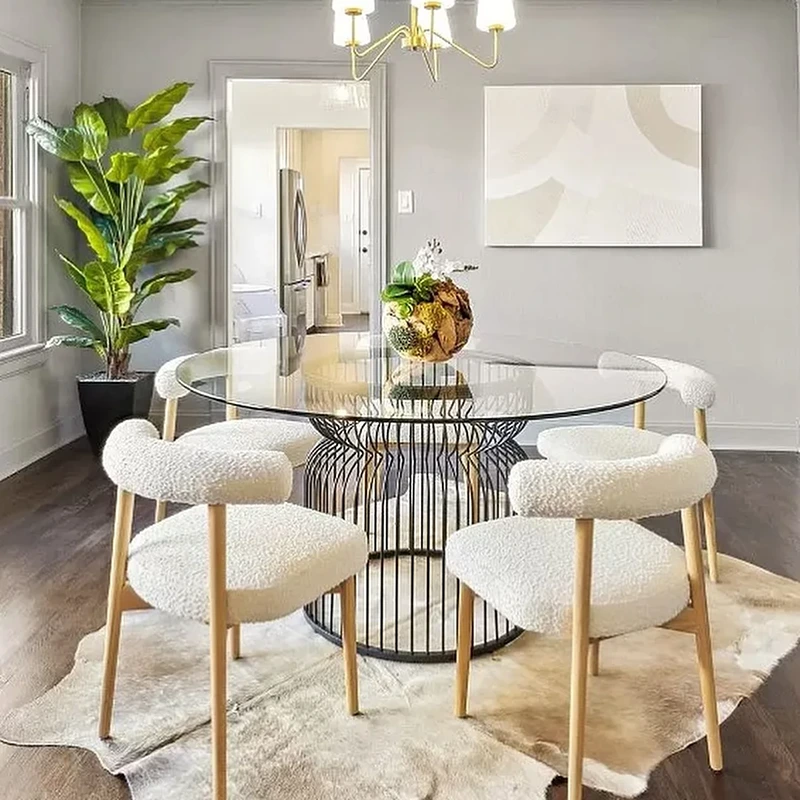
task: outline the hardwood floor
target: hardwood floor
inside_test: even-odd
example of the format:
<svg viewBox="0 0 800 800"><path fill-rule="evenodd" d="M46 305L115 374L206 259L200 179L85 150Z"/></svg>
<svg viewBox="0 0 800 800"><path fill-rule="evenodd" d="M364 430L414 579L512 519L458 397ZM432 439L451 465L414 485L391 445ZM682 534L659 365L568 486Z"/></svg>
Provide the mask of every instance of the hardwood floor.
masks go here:
<svg viewBox="0 0 800 800"><path fill-rule="evenodd" d="M78 641L87 633L103 626L107 573L110 556L113 491L82 440L57 452L0 485L0 714L37 696L68 673ZM800 796L800 651L789 655L755 696L742 704L722 729L727 770L716 777L707 768L704 742L667 759L654 773L645 800L797 800ZM800 458L791 454L719 453L720 479L716 493L719 537L722 551L751 562L800 581ZM0 744L0 799L5 800L122 800L129 797L124 781L111 777L101 769L93 755L82 751L50 748L11 748ZM653 528L677 542L680 537L678 518L654 521ZM153 503L138 500L135 517L137 529L152 520ZM563 783L550 788L551 800L567 797ZM586 800L609 797L587 789Z"/></svg>

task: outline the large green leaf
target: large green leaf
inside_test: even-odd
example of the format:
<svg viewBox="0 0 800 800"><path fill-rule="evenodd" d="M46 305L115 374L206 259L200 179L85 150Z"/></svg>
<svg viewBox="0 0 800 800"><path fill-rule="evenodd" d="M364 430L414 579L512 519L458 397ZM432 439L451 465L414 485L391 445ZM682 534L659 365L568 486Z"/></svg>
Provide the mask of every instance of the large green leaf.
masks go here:
<svg viewBox="0 0 800 800"><path fill-rule="evenodd" d="M107 241L99 229L86 214L85 214L73 204L68 201L56 197L56 202L61 209L74 220L86 238L88 244L101 261L111 261L113 257L111 250Z"/></svg>
<svg viewBox="0 0 800 800"><path fill-rule="evenodd" d="M42 149L65 161L71 162L80 161L84 156L85 145L83 136L79 130L71 127L61 128L56 127L46 120L39 118L35 118L26 125L26 131Z"/></svg>
<svg viewBox="0 0 800 800"><path fill-rule="evenodd" d="M135 176L147 184L151 182L155 177L159 175L176 156L178 152L177 148L170 146L165 146L153 151L142 158L137 165L135 171Z"/></svg>
<svg viewBox="0 0 800 800"><path fill-rule="evenodd" d="M116 139L127 137L130 132L127 126L127 120L129 112L125 105L116 98L108 97L104 96L102 101L94 105L95 110L99 113L105 123L108 135L112 139Z"/></svg>
<svg viewBox="0 0 800 800"><path fill-rule="evenodd" d="M177 104L183 100L193 84L184 82L179 82L153 95L130 112L127 121L127 127L133 131L158 122L165 118Z"/></svg>
<svg viewBox="0 0 800 800"><path fill-rule="evenodd" d="M85 277L81 268L59 251L55 251L59 258L65 265L67 273L79 289L88 295Z"/></svg>
<svg viewBox="0 0 800 800"><path fill-rule="evenodd" d="M57 313L64 322L96 340L102 342L104 339L104 333L85 313L78 309L68 305L58 305L50 309Z"/></svg>
<svg viewBox="0 0 800 800"><path fill-rule="evenodd" d="M105 122L99 112L93 107L82 102L74 109L74 125L81 132L84 142L84 158L98 160L104 155L108 147L109 137Z"/></svg>
<svg viewBox="0 0 800 800"><path fill-rule="evenodd" d="M143 145L146 150L151 151L163 146L175 146L190 132L195 130L203 123L212 119L208 117L187 117L177 119L152 129L145 134L143 141Z"/></svg>
<svg viewBox="0 0 800 800"><path fill-rule="evenodd" d="M206 224L204 221L194 218L185 219L165 224L156 227L155 231L159 233L170 233L187 232L199 226L202 226ZM194 231L198 234L203 231Z"/></svg>
<svg viewBox="0 0 800 800"><path fill-rule="evenodd" d="M173 188L151 199L145 207L144 212L153 219L159 210L169 206L177 200L182 202L195 193L204 189L210 188L208 183L201 181L192 181Z"/></svg>
<svg viewBox="0 0 800 800"><path fill-rule="evenodd" d="M195 163L208 161L200 157L177 157L172 159L158 172L149 179L146 183L150 186L160 185L169 181L176 175L191 168Z"/></svg>
<svg viewBox="0 0 800 800"><path fill-rule="evenodd" d="M135 304L139 305L147 298L153 295L160 293L166 285L182 282L189 279L196 274L195 270L187 269L163 274L162 274L149 279L143 282L136 293Z"/></svg>
<svg viewBox="0 0 800 800"><path fill-rule="evenodd" d="M138 153L130 152L119 152L113 154L110 159L111 166L105 174L106 179L114 183L125 183L133 174L141 159Z"/></svg>
<svg viewBox="0 0 800 800"><path fill-rule="evenodd" d="M180 326L179 320L175 318L165 318L163 319L154 319L132 324L121 328L119 334L119 346L124 347L147 338L154 332L158 331L162 331L171 326Z"/></svg>
<svg viewBox="0 0 800 800"><path fill-rule="evenodd" d="M92 208L103 214L111 214L117 203L117 197L110 192L100 172L93 166L84 162L72 162L67 165L68 173L72 187L85 198Z"/></svg>
<svg viewBox="0 0 800 800"><path fill-rule="evenodd" d="M88 292L95 303L102 311L118 316L124 316L130 309L134 294L122 268L116 264L99 261L94 261L84 267L84 272Z"/></svg>
<svg viewBox="0 0 800 800"><path fill-rule="evenodd" d="M58 335L50 338L45 345L46 349L59 346L65 346L83 348L89 348L94 349L99 352L102 347L102 343L91 338L74 335Z"/></svg>

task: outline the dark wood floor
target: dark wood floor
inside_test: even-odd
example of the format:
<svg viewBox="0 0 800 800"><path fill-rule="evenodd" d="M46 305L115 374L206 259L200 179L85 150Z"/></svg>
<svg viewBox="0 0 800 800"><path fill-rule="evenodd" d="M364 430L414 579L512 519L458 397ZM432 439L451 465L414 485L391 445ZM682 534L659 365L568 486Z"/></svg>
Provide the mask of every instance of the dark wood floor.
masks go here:
<svg viewBox="0 0 800 800"><path fill-rule="evenodd" d="M78 640L103 624L106 581L110 553L113 492L82 440L67 447L0 484L0 714L39 695L69 672ZM792 653L751 700L744 702L722 729L727 771L716 777L707 770L704 743L671 757L656 770L645 798L649 800L798 800L800 796L800 652ZM716 494L721 547L726 552L797 580L800 574L800 457L786 454L723 453L719 455L720 481ZM0 800L119 800L130 797L123 781L107 776L90 753L61 749L0 747ZM678 542L677 520L657 520L654 527ZM152 519L152 503L139 502L135 513L138 526ZM564 785L551 788L552 800L567 797ZM587 800L609 796L586 791Z"/></svg>

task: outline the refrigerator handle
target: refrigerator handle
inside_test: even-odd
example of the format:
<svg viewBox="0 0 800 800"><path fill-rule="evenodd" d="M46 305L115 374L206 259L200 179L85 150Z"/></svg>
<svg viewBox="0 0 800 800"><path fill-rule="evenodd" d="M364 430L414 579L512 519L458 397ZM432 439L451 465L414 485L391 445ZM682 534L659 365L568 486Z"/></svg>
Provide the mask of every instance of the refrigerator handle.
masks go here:
<svg viewBox="0 0 800 800"><path fill-rule="evenodd" d="M297 255L298 265L301 274L305 274L304 268L307 249L308 231L308 224L306 206L303 191L298 189L297 196L297 221L295 246Z"/></svg>

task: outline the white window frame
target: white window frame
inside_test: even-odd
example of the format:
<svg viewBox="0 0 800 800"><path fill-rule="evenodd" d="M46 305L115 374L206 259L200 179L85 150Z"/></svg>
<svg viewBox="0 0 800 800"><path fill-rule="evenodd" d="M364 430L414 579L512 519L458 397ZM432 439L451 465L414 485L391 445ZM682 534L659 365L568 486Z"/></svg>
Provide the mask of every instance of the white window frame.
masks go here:
<svg viewBox="0 0 800 800"><path fill-rule="evenodd" d="M12 197L0 197L0 207L18 210L13 233L15 244L13 300L19 333L0 339L0 367L7 362L42 350L46 326L44 302L43 257L47 247L42 202L45 195L40 153L25 132L25 122L37 115L45 116L44 101L45 55L43 51L0 34L0 68L15 75L15 114L12 137L12 170L14 183Z"/></svg>

